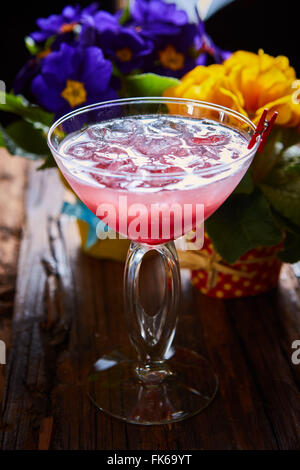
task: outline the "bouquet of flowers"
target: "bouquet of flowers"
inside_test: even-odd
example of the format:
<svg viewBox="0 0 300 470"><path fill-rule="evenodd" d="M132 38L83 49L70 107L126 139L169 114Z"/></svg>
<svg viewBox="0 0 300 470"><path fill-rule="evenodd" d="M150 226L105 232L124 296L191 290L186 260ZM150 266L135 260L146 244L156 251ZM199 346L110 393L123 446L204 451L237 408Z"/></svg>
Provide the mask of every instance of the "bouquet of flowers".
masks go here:
<svg viewBox="0 0 300 470"><path fill-rule="evenodd" d="M37 20L38 30L25 37L25 43L31 57L16 77L12 93L8 93L4 100L0 100L0 110L18 114L22 119L11 124L6 128L0 127L0 146L6 145L12 153L43 160L42 168L55 166L55 162L48 152L45 140L45 135L53 120L76 108L97 102L130 96L159 96L166 88L178 83L178 79L198 64L205 64L209 56L219 63L229 55L217 47L205 32L203 22L198 18L198 23L190 23L186 12L177 8L175 4L166 3L162 0L135 0L131 5L113 15L98 8L98 4L94 3L83 9L79 6L66 6L61 13Z"/></svg>

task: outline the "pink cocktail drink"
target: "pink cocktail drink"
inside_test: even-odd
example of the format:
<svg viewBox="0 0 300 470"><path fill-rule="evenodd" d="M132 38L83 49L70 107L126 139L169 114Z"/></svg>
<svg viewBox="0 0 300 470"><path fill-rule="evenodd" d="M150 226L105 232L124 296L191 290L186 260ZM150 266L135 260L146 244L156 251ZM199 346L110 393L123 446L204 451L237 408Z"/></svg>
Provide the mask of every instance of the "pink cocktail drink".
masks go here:
<svg viewBox="0 0 300 470"><path fill-rule="evenodd" d="M174 240L199 225L217 209L236 187L249 166L260 143L260 139L248 150L248 144L257 127L247 118L229 109L208 103L183 99L152 97L137 97L96 104L74 111L55 122L48 133L48 143L57 164L79 198L108 226L131 240L124 271L124 303L130 341L136 352L135 360L110 350L95 362L88 383L88 393L98 408L126 422L141 424L165 424L182 420L201 411L214 399L218 386L218 381L208 361L195 351L171 346L175 333L181 303L180 269ZM161 293L163 301L155 315L149 315L145 310L140 296L139 285L140 271L145 255L151 251L160 256L165 273L165 282ZM202 229L196 231L195 250L201 243Z"/></svg>
<svg viewBox="0 0 300 470"><path fill-rule="evenodd" d="M250 164L249 159L243 158L248 152L249 137L235 129L211 120L185 118L180 116L141 115L114 119L91 125L80 131L71 134L61 142L59 151L63 158L62 171L72 188L89 209L106 223L111 229L132 240L154 245L176 239L191 230L214 212L231 193L241 179Z"/></svg>

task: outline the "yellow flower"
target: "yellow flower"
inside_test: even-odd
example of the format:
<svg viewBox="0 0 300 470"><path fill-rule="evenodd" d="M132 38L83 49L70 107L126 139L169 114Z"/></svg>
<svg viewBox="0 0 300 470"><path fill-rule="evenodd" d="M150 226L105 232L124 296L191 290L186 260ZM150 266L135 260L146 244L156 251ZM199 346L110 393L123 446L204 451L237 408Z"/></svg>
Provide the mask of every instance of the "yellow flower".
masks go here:
<svg viewBox="0 0 300 470"><path fill-rule="evenodd" d="M65 89L61 92L61 96L68 101L70 105L72 108L81 104L85 102L86 100L87 94L83 83L77 81L71 80L67 80Z"/></svg>
<svg viewBox="0 0 300 470"><path fill-rule="evenodd" d="M130 48L125 47L125 48L120 49L116 51L116 54L120 61L121 60L123 62L127 62L131 60L133 54Z"/></svg>
<svg viewBox="0 0 300 470"><path fill-rule="evenodd" d="M221 65L198 66L183 77L180 84L165 91L164 95L168 96L188 98L206 101L225 106L237 111L249 117L254 123L258 122L264 108L268 108L270 116L275 110L279 112L276 124L288 127L296 127L300 125L300 109L299 96L300 81L296 79L295 70L289 65L289 61L285 56L272 57L261 50L256 54L244 51L237 51Z"/></svg>
<svg viewBox="0 0 300 470"><path fill-rule="evenodd" d="M184 65L184 61L185 59L183 54L179 52L177 52L173 45L167 45L164 50L158 51L158 53L161 64L165 67L175 71L181 69Z"/></svg>

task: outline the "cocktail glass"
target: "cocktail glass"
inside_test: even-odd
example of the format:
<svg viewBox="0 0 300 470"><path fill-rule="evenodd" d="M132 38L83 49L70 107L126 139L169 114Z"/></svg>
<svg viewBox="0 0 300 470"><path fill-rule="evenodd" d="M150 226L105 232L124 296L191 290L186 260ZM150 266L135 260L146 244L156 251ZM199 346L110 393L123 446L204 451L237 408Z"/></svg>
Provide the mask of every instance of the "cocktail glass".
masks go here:
<svg viewBox="0 0 300 470"><path fill-rule="evenodd" d="M113 416L128 422L140 424L164 424L182 420L201 411L214 399L218 386L218 381L208 361L197 353L186 348L172 347L180 307L181 288L179 266L174 239L181 235L172 225L169 235L156 240L141 237L132 241L127 258L124 276L124 288L125 310L130 340L136 351L137 359L129 359L117 353L109 353L96 361L88 382L88 394L98 408ZM161 202L168 207L175 201L180 204L199 202L203 204L205 219L217 209L232 192L247 170L259 145L259 138L251 150L247 150L235 159L213 167L197 170L189 181L190 175L175 172L167 175L162 173L146 178L146 184L140 174L112 171L78 161L70 161L61 150L61 143L82 129L117 118L154 116L161 117L187 118L196 122L205 119L237 131L249 141L255 130L255 125L247 118L229 109L203 102L172 98L132 98L100 103L76 110L63 117L53 124L48 135L48 145L62 173L81 200L96 214L99 203L106 202L116 207L116 223L114 228L122 233L121 227L129 207L134 204L143 205L147 210L148 223L151 223L150 206ZM142 304L139 291L139 274L144 255L152 250L160 255L166 270L166 278L163 304L155 315L148 315ZM127 199L125 208L117 207L117 199L125 195ZM196 219L192 217L192 222L186 225L184 231L195 229ZM164 184L171 179L171 185Z"/></svg>

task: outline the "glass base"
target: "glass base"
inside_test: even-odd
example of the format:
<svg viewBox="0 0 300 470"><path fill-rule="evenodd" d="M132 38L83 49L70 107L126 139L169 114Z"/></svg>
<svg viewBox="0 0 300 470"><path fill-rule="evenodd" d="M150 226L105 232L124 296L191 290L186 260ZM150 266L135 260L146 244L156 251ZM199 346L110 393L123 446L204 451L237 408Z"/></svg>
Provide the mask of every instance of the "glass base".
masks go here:
<svg viewBox="0 0 300 470"><path fill-rule="evenodd" d="M146 425L165 424L183 420L198 413L209 405L214 398L218 388L218 380L207 360L193 351L182 348L178 348L171 357L165 361L165 369L170 372L158 383L145 383L136 373L137 363L116 353L104 356L94 364L93 370L89 377L88 386L88 394L95 405L101 410L114 417L130 423Z"/></svg>

